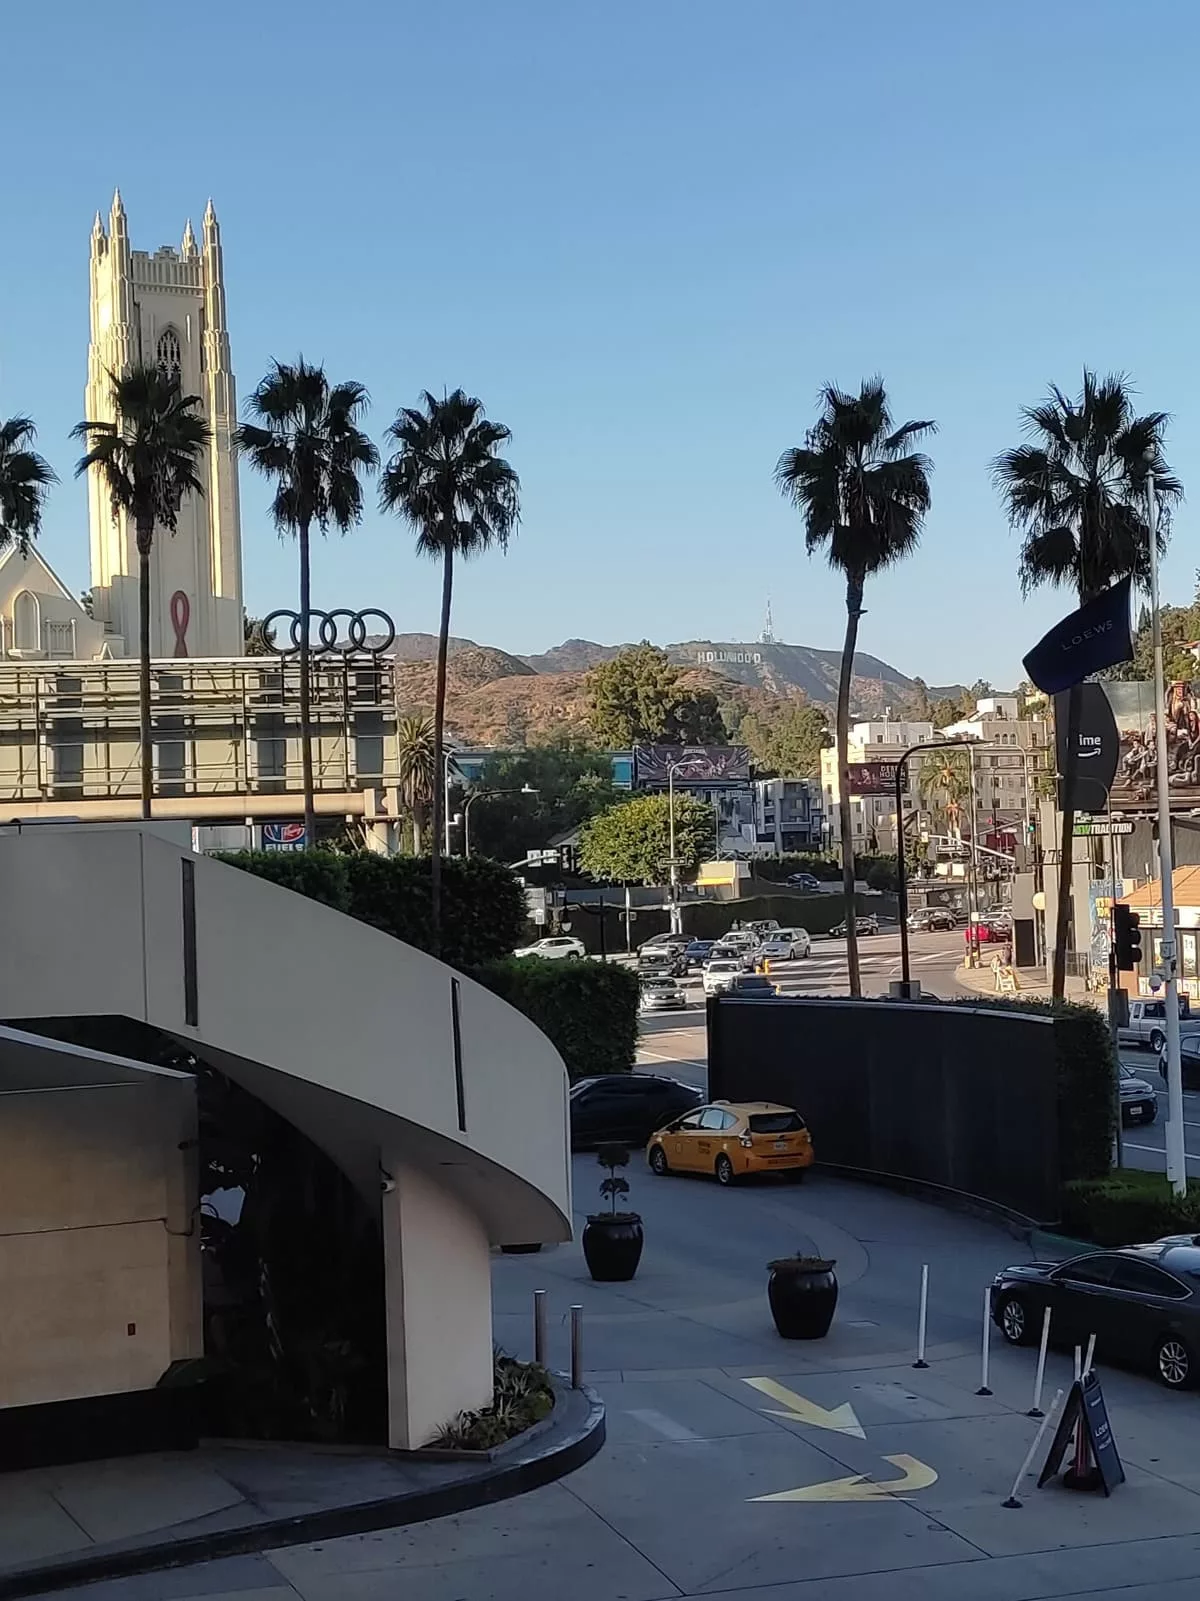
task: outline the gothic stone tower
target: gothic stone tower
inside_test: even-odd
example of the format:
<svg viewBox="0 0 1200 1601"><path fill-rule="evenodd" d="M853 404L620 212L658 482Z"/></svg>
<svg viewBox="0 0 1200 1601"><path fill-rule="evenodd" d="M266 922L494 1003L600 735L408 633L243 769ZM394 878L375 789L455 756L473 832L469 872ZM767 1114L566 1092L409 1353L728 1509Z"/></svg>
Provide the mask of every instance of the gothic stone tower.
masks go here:
<svg viewBox="0 0 1200 1601"><path fill-rule="evenodd" d="M211 201L205 213L199 248L189 220L179 250L165 246L153 253L131 251L124 208L118 191L113 200L107 235L98 212L90 238L90 342L85 414L90 421L113 418L109 373L121 373L134 363L152 361L179 375L184 393L198 395L213 434L203 473L205 496L187 496L181 507L176 534L156 529L151 566L151 650L153 657L235 657L244 655L240 526L237 470L230 437L236 424L235 386L230 364L220 232ZM134 527L123 513L115 517L103 482L95 471L89 477L91 575L95 617L122 640L113 650L136 655L138 635L138 563Z"/></svg>

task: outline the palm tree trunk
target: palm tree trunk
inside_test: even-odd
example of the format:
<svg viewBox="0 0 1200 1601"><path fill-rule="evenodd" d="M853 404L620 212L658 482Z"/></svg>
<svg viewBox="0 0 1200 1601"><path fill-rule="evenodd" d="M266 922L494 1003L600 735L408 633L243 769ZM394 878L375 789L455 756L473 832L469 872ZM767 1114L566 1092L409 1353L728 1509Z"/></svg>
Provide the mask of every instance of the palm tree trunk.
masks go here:
<svg viewBox="0 0 1200 1601"><path fill-rule="evenodd" d="M422 824L419 809L415 806L410 809L413 849L413 856L418 858L421 854L422 838Z"/></svg>
<svg viewBox="0 0 1200 1601"><path fill-rule="evenodd" d="M153 782L153 748L151 718L150 629L150 554L153 537L153 524L138 523L135 531L139 560L139 732L141 763L141 813L144 821L152 817Z"/></svg>
<svg viewBox="0 0 1200 1601"><path fill-rule="evenodd" d="M453 577L453 551L448 545L444 553L442 601L437 658L434 717L434 764L431 830L432 849L431 860L431 918L433 955L441 956L441 856L444 845L445 795L444 727L448 638L450 621Z"/></svg>
<svg viewBox="0 0 1200 1601"><path fill-rule="evenodd" d="M300 583L299 587L300 609L300 647L299 652L300 674L300 720L305 849L313 849L316 845L316 825L312 747L311 702L310 595L310 527L306 520L299 526Z"/></svg>
<svg viewBox="0 0 1200 1601"><path fill-rule="evenodd" d="M1061 835L1055 935L1052 970L1052 999L1063 999L1065 994L1066 958L1069 940L1072 887L1073 841L1075 815L1074 796L1078 763L1078 738L1082 704L1082 687L1077 684L1068 691L1066 750L1063 778L1063 807L1061 815Z"/></svg>
<svg viewBox="0 0 1200 1601"><path fill-rule="evenodd" d="M836 710L836 734L839 798L839 825L841 840L847 948L848 982L851 996L858 997L861 992L856 926L854 846L848 756L849 707L854 655L863 596L863 579L855 574L847 578L847 623L840 669Z"/></svg>

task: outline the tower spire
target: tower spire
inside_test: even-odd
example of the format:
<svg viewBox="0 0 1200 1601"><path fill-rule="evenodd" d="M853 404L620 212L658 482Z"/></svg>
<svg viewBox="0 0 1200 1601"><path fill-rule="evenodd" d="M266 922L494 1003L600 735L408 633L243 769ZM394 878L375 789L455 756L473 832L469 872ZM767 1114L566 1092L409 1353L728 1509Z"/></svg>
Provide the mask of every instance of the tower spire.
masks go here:
<svg viewBox="0 0 1200 1601"><path fill-rule="evenodd" d="M773 626L772 609L769 596L766 603L765 620L760 642L764 644L775 644L775 638Z"/></svg>
<svg viewBox="0 0 1200 1601"><path fill-rule="evenodd" d="M198 253L197 244L190 217L186 223L181 246L181 254L186 259L194 258Z"/></svg>
<svg viewBox="0 0 1200 1601"><path fill-rule="evenodd" d="M126 216L119 188L115 188L110 214L110 223L113 227L119 219L124 226Z"/></svg>

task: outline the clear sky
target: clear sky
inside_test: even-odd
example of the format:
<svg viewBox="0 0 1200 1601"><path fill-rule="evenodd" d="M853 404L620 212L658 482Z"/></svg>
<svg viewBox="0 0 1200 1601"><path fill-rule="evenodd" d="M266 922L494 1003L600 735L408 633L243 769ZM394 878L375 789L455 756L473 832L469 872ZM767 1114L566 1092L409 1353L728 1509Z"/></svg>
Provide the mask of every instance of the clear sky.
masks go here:
<svg viewBox="0 0 1200 1601"><path fill-rule="evenodd" d="M136 249L173 242L213 195L224 234L234 364L243 396L272 359L304 354L369 385L374 434L424 387L465 386L514 431L510 455L523 480L524 523L513 548L462 571L453 631L513 650L535 651L574 635L603 641L755 638L769 594L779 639L837 648L844 628L844 596L771 484L777 455L804 437L820 382L883 372L898 415L936 418L934 508L917 557L869 587L860 646L929 681L1017 680L1021 655L1067 606L1052 595L1021 602L1015 548L988 480L989 458L1018 439L1017 409L1054 382L1074 390L1082 363L1129 371L1145 405L1173 412L1169 459L1197 496L1197 74L1200 10L1191 0L1010 0L1006 3L774 0L512 0L508 2L208 0L199 8L138 1L47 0L4 10L6 159L0 170L0 415L28 411L64 481L51 501L43 551L74 587L87 584L85 493L70 478L86 373L88 229L120 184ZM414 557L410 533L372 510L361 529L318 552L313 599L329 606L384 605L404 631L437 628L437 572ZM252 613L295 603L295 561L266 518L266 487L242 473L246 597ZM1192 507L1183 506L1164 577L1167 597L1190 600L1198 555Z"/></svg>

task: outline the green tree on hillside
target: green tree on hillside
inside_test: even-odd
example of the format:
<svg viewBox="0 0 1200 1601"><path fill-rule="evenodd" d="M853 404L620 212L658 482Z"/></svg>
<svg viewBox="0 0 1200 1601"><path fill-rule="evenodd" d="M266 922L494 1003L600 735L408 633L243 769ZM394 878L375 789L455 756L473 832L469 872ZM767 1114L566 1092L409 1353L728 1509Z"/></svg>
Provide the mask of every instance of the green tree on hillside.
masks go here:
<svg viewBox="0 0 1200 1601"><path fill-rule="evenodd" d="M822 707L788 702L776 716L750 712L743 718L738 731L738 739L748 746L756 767L760 772L786 778L813 778L820 774L820 751L832 744L827 714Z"/></svg>
<svg viewBox="0 0 1200 1601"><path fill-rule="evenodd" d="M667 794L652 794L612 806L592 818L583 828L580 844L580 863L584 870L599 879L618 882L665 883L669 877L670 847L670 803ZM715 816L712 806L676 790L674 800L676 856L681 877L690 875L713 851L715 839Z"/></svg>
<svg viewBox="0 0 1200 1601"><path fill-rule="evenodd" d="M610 756L569 737L562 737L526 749L497 753L486 760L476 789L486 793L470 807L472 851L506 862L522 859L530 849L544 848L552 838L574 828L615 802ZM537 792L531 796L520 792L525 784ZM487 795L488 791L507 791L511 793Z"/></svg>
<svg viewBox="0 0 1200 1601"><path fill-rule="evenodd" d="M715 693L690 690L664 651L645 640L592 669L585 678L591 727L599 745L620 750L638 744L725 744L729 738Z"/></svg>

